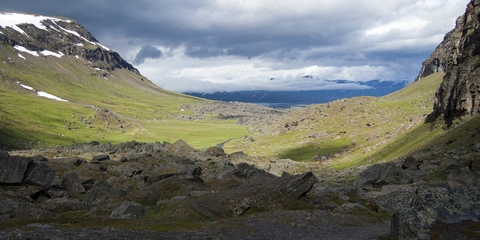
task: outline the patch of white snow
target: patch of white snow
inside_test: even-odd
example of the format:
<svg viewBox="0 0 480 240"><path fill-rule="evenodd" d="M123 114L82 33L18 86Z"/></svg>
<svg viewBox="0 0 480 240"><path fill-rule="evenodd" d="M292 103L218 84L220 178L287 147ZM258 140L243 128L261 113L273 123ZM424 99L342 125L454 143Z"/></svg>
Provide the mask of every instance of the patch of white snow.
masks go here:
<svg viewBox="0 0 480 240"><path fill-rule="evenodd" d="M77 55L74 56L78 59L79 59L79 56Z"/></svg>
<svg viewBox="0 0 480 240"><path fill-rule="evenodd" d="M18 52L18 57L23 59L26 60L26 58L19 53Z"/></svg>
<svg viewBox="0 0 480 240"><path fill-rule="evenodd" d="M51 94L41 91L37 91L33 88L27 85L21 84L21 83L17 81L18 84L22 87L29 90L34 91L35 91L38 96L44 97L50 99L64 102L68 102L68 100L63 99Z"/></svg>
<svg viewBox="0 0 480 240"><path fill-rule="evenodd" d="M37 91L37 95L43 97L55 100L64 102L68 102L68 100L63 99L48 93L40 91Z"/></svg>
<svg viewBox="0 0 480 240"><path fill-rule="evenodd" d="M43 54L45 56L53 56L58 58L62 58L60 57L64 56L64 54L60 52L58 52L56 53L48 50L44 50L40 52L42 53L40 54Z"/></svg>
<svg viewBox="0 0 480 240"><path fill-rule="evenodd" d="M98 71L102 69L99 68L93 68Z"/></svg>
<svg viewBox="0 0 480 240"><path fill-rule="evenodd" d="M20 86L26 89L33 91L35 91L32 87L22 84L19 83Z"/></svg>
<svg viewBox="0 0 480 240"><path fill-rule="evenodd" d="M27 53L37 57L39 56L37 52L35 51L33 51L29 50L22 46L16 45L15 44L14 48L19 51Z"/></svg>
<svg viewBox="0 0 480 240"><path fill-rule="evenodd" d="M78 46L85 46L81 43L76 43L73 45Z"/></svg>

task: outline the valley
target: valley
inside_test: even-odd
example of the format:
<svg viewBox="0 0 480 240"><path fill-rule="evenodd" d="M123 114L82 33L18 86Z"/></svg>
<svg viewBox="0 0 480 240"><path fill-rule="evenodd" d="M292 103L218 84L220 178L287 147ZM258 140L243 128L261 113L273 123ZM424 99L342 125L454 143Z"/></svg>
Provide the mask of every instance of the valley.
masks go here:
<svg viewBox="0 0 480 240"><path fill-rule="evenodd" d="M277 109L249 103L212 101L169 91L155 85L115 52L102 45L81 25L70 19L27 15L35 22L0 26L0 225L0 238L15 239L81 238L88 239L118 238L261 239L317 239L319 235L331 239L451 239L479 238L480 189L478 184L480 153L480 119L478 103L478 32L480 3L471 0L464 15L423 66L417 79L404 88L382 97L365 97L346 98L299 108ZM463 230L458 224L469 225Z"/></svg>

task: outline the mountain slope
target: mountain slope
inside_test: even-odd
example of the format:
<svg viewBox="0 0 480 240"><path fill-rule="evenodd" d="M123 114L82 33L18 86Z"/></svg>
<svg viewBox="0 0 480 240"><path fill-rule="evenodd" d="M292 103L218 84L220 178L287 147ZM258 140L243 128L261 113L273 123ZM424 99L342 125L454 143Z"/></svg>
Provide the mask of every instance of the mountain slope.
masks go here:
<svg viewBox="0 0 480 240"><path fill-rule="evenodd" d="M103 142L115 142L135 140L142 141L175 141L180 138L195 141L194 146L204 147L224 141L228 139L225 135L240 136L246 133L244 128L229 122L227 126L219 126L220 135L212 135L214 123L206 121L198 122L175 121L175 116L189 114L180 110L182 104L201 102L203 100L161 89L148 80L115 52L102 45L84 28L73 20L17 13L0 13L0 148L22 148L68 144L97 140ZM67 101L57 101L40 96L49 94ZM198 137L208 137L202 141L194 140ZM185 125L183 130L178 128L179 123ZM192 137L192 131L199 134Z"/></svg>

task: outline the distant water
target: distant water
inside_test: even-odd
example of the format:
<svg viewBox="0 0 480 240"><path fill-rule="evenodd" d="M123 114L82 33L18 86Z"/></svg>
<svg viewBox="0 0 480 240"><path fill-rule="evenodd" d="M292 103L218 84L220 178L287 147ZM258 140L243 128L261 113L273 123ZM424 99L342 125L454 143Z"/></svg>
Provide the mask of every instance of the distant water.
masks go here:
<svg viewBox="0 0 480 240"><path fill-rule="evenodd" d="M206 93L186 92L185 94L212 100L227 101L234 101L259 104L274 108L282 109L294 107L300 107L312 104L327 103L338 99L355 97L360 96L371 96L380 97L401 89L406 86L408 82L403 82L381 81L376 80L374 81L370 81L360 84L372 87L368 89L356 90L322 90L300 91L248 91L226 92Z"/></svg>

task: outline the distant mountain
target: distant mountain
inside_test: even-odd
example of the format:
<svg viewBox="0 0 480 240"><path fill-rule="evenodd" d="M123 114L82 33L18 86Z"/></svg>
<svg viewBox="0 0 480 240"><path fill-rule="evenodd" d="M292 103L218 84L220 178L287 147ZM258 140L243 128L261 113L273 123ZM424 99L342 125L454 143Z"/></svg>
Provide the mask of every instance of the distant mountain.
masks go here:
<svg viewBox="0 0 480 240"><path fill-rule="evenodd" d="M389 81L375 80L363 82L340 80L325 80L339 85L337 90L322 90L300 91L247 91L225 92L208 93L188 92L184 92L186 94L213 100L226 101L235 101L260 104L275 108L289 108L295 106L302 106L312 104L325 103L344 98L348 98L360 96L373 96L378 97L383 96L401 89L409 83L405 81ZM359 89L341 89L342 84L352 84L360 86ZM312 78L312 76L305 76L302 78Z"/></svg>

